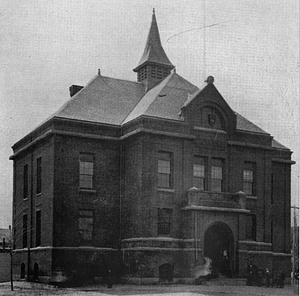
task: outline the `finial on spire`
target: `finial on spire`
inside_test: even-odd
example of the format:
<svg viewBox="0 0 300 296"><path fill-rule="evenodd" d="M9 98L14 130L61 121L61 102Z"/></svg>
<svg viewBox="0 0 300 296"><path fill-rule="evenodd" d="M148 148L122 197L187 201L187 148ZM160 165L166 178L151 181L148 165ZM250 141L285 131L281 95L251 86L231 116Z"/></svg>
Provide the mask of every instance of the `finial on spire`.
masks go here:
<svg viewBox="0 0 300 296"><path fill-rule="evenodd" d="M155 14L155 8L153 8L153 14Z"/></svg>

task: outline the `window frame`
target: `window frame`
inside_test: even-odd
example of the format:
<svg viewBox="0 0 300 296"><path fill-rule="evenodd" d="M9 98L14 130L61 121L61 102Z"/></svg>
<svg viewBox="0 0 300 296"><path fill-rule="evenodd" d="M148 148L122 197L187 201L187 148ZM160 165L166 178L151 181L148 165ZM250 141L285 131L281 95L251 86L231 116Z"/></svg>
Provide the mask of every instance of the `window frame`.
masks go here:
<svg viewBox="0 0 300 296"><path fill-rule="evenodd" d="M164 151L160 151L158 152L157 165L157 187L160 189L172 189L173 187L173 153ZM165 163L169 163L169 165L165 166L161 164L164 162ZM165 186L164 182L168 183Z"/></svg>
<svg viewBox="0 0 300 296"><path fill-rule="evenodd" d="M83 153L85 152L79 154L79 188L81 189L85 189L90 190L94 189L94 183L95 163L95 155L91 153ZM88 167L88 164L92 164L92 167ZM89 160L81 160L85 158L87 159L91 159ZM88 173L86 172L90 171L93 173ZM92 184L89 186L85 184L90 184L88 183Z"/></svg>
<svg viewBox="0 0 300 296"><path fill-rule="evenodd" d="M28 199L29 183L29 168L28 164L25 164L23 167L23 200L24 200Z"/></svg>
<svg viewBox="0 0 300 296"><path fill-rule="evenodd" d="M249 240L256 241L257 222L257 216L255 214L251 214L246 216L246 239Z"/></svg>
<svg viewBox="0 0 300 296"><path fill-rule="evenodd" d="M78 232L79 236L80 244L86 245L90 245L93 243L94 237L94 212L93 210L89 210L85 209L83 210L79 210L78 215ZM91 222L91 229L88 229L88 227L84 228L85 227L80 227L86 224L88 226L90 225L87 221L83 223L81 223L81 219L85 219L87 220L91 219L92 223ZM85 233L87 230L90 234L90 238L86 238L85 235Z"/></svg>
<svg viewBox="0 0 300 296"><path fill-rule="evenodd" d="M199 189L204 191L207 190L207 165L206 158L202 156L194 156L193 169L193 186ZM195 170L196 167L194 166L199 166L203 167L201 170ZM198 176L194 173L199 172L203 172L202 176ZM198 185L201 184L201 186Z"/></svg>
<svg viewBox="0 0 300 296"><path fill-rule="evenodd" d="M246 161L245 163L244 161L244 167L242 172L243 176L243 192L248 196L255 196L256 194L256 163L254 162L250 162ZM245 179L245 172L252 172L252 180L250 179ZM251 190L247 190L250 188ZM249 188L247 188L248 186Z"/></svg>
<svg viewBox="0 0 300 296"><path fill-rule="evenodd" d="M23 214L22 219L22 248L26 248L28 245L28 214Z"/></svg>
<svg viewBox="0 0 300 296"><path fill-rule="evenodd" d="M35 220L36 224L35 223L36 232L35 243L36 247L41 246L41 233L42 235L41 222L42 217L41 214L41 210L37 210L36 213L36 222Z"/></svg>
<svg viewBox="0 0 300 296"><path fill-rule="evenodd" d="M224 192L224 171L225 163L224 159L218 158L213 158L212 161L210 169L210 188L212 192ZM217 168L220 168L221 176L221 178L218 178L219 172L218 174ZM216 185L218 185L218 189L217 187Z"/></svg>
<svg viewBox="0 0 300 296"><path fill-rule="evenodd" d="M38 157L36 161L36 194L41 194L42 190L42 157Z"/></svg>
<svg viewBox="0 0 300 296"><path fill-rule="evenodd" d="M158 208L157 211L157 235L160 236L170 236L172 231L173 219L173 209L171 208Z"/></svg>

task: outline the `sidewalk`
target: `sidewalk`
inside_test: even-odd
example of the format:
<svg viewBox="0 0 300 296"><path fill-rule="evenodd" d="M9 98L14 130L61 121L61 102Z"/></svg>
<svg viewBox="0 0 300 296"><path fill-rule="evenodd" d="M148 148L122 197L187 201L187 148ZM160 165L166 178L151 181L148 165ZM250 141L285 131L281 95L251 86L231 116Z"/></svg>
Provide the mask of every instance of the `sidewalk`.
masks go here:
<svg viewBox="0 0 300 296"><path fill-rule="evenodd" d="M154 296L158 295L169 296L209 296L213 295L246 296L282 296L299 295L298 290L299 286L292 286L288 285L283 289L248 286L226 286L216 285L212 286L200 285L147 285L143 286L135 285L115 285L110 289L103 285L97 285L84 287L68 288L55 288L54 286L24 281L16 281L14 284L14 291L11 291L10 282L0 283L0 295L27 295L45 295L49 296L53 295L78 296L82 295L86 296L115 295Z"/></svg>

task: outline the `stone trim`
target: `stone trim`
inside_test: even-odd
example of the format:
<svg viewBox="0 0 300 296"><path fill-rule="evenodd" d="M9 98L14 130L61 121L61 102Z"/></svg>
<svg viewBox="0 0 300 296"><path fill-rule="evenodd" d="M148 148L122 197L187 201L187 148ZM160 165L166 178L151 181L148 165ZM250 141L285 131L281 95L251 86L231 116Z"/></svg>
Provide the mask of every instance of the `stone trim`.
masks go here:
<svg viewBox="0 0 300 296"><path fill-rule="evenodd" d="M151 129L139 128L125 135L124 135L119 138L121 140L125 139L133 135L140 133L146 133L155 135L159 135L173 137L190 139L194 139L196 138L195 136L179 133L169 132L163 131L159 131Z"/></svg>
<svg viewBox="0 0 300 296"><path fill-rule="evenodd" d="M192 239L179 239L167 237L140 237L136 238L130 238L122 239L121 242L129 242L146 241L156 241L173 242L195 242L195 239L191 238ZM202 240L196 240L200 242Z"/></svg>
<svg viewBox="0 0 300 296"><path fill-rule="evenodd" d="M203 250L199 248L169 248L151 247L130 247L128 248L122 248L121 251L155 251L153 252L162 251L171 251L175 252L182 251L193 252L197 251L200 252Z"/></svg>
<svg viewBox="0 0 300 296"><path fill-rule="evenodd" d="M193 130L200 131L215 133L223 134L227 134L228 133L224 130L209 128L207 128L199 126L195 126L194 125Z"/></svg>
<svg viewBox="0 0 300 296"><path fill-rule="evenodd" d="M239 244L247 244L251 245L264 246L272 246L272 243L261 242L255 241L238 241Z"/></svg>
<svg viewBox="0 0 300 296"><path fill-rule="evenodd" d="M231 208L216 207L200 206L186 206L188 207L184 207L183 210L188 210L205 211L212 211L227 212L231 212L247 214L250 213L250 210L243 209Z"/></svg>
<svg viewBox="0 0 300 296"><path fill-rule="evenodd" d="M276 148L269 146L262 145L256 144L252 144L244 142L232 141L228 141L228 144L234 146L250 147L253 148L269 150L276 150Z"/></svg>
<svg viewBox="0 0 300 296"><path fill-rule="evenodd" d="M67 247L61 246L63 247L43 246L45 247L38 247L30 248L30 251L36 251L55 250L60 250L79 251L117 251L117 249L111 248L92 247L87 246L71 247ZM28 252L28 248L24 248L22 249L16 249L12 251L15 252L17 253L20 252Z"/></svg>
<svg viewBox="0 0 300 296"><path fill-rule="evenodd" d="M291 254L281 253L276 253L269 251L262 251L246 250L238 250L239 253L253 254L262 255L268 255L276 257L277 256L288 257L292 257L292 255Z"/></svg>
<svg viewBox="0 0 300 296"><path fill-rule="evenodd" d="M296 164L296 162L291 160L282 159L278 158L272 158L272 160L271 158L272 162L284 163L289 164Z"/></svg>

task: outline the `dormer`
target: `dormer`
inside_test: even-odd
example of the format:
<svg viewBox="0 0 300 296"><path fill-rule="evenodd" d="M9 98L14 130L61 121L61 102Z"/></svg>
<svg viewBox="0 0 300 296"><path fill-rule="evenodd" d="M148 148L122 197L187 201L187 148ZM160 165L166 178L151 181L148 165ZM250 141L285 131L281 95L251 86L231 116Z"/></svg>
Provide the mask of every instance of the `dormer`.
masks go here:
<svg viewBox="0 0 300 296"><path fill-rule="evenodd" d="M189 123L193 128L197 130L216 131L221 131L225 132L229 135L233 133L236 129L236 116L234 112L227 103L221 95L213 83L215 79L210 75L206 81L208 83L201 89L200 89L193 94L189 95L186 101L183 105L181 109L181 115L185 121Z"/></svg>

